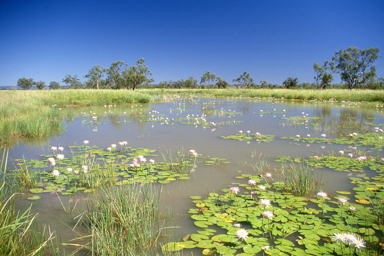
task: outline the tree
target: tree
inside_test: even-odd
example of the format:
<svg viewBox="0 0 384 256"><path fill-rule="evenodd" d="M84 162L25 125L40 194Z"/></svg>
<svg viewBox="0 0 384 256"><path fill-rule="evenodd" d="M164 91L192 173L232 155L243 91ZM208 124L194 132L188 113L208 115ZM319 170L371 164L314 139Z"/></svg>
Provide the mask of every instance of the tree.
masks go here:
<svg viewBox="0 0 384 256"><path fill-rule="evenodd" d="M104 73L107 72L107 69L103 67L102 69L98 64L97 66L95 66L89 71L87 75L85 75L85 78L89 78L89 83L87 83L93 87L96 87L96 89L99 89L99 83L102 77L104 77Z"/></svg>
<svg viewBox="0 0 384 256"><path fill-rule="evenodd" d="M175 82L174 83L174 87L180 89L183 87L185 87L185 82L182 78L181 80L179 80Z"/></svg>
<svg viewBox="0 0 384 256"><path fill-rule="evenodd" d="M185 83L186 88L197 88L197 80L195 79L192 78L194 77L188 77L190 78L186 80Z"/></svg>
<svg viewBox="0 0 384 256"><path fill-rule="evenodd" d="M367 83L373 81L376 76L376 68L373 63L380 57L382 56L378 56L379 48L370 48L365 50L352 47L347 48L349 49L337 51L334 57L332 57L332 70L336 73L340 73L342 81L348 83L348 89L352 89L355 85L366 86Z"/></svg>
<svg viewBox="0 0 384 256"><path fill-rule="evenodd" d="M37 89L41 90L45 88L45 82L43 81L39 81L34 83L36 85Z"/></svg>
<svg viewBox="0 0 384 256"><path fill-rule="evenodd" d="M254 80L254 79L250 77L249 73L245 72L244 73L240 75L237 79L233 79L233 82L238 82L241 87L241 85L248 88L250 85Z"/></svg>
<svg viewBox="0 0 384 256"><path fill-rule="evenodd" d="M228 83L220 77L217 77L217 80L216 85L218 89L225 88L228 86Z"/></svg>
<svg viewBox="0 0 384 256"><path fill-rule="evenodd" d="M59 89L60 87L59 83L54 81L51 81L49 85L49 88L52 89Z"/></svg>
<svg viewBox="0 0 384 256"><path fill-rule="evenodd" d="M117 61L112 63L110 68L109 69L105 69L105 71L108 75L107 80L107 85L113 88L118 89L125 85L126 84L124 80L123 73L124 72L127 70L128 64L127 64L123 61Z"/></svg>
<svg viewBox="0 0 384 256"><path fill-rule="evenodd" d="M152 76L152 74L149 69L145 64L145 60L146 59L142 58L136 62L136 65L131 67L127 70L123 72L124 79L126 80L126 87L130 86L131 84L133 91L138 86L143 84L147 84L154 81L154 79L147 78L149 77L147 76Z"/></svg>
<svg viewBox="0 0 384 256"><path fill-rule="evenodd" d="M82 88L82 83L81 83L79 78L78 78L76 74L73 78L71 75L67 74L63 80L62 82L67 83L65 84L69 85L69 88L73 89L77 89Z"/></svg>
<svg viewBox="0 0 384 256"><path fill-rule="evenodd" d="M168 86L168 82L166 81L161 82L159 84L159 88L167 88Z"/></svg>
<svg viewBox="0 0 384 256"><path fill-rule="evenodd" d="M321 84L320 88L323 89L332 81L333 81L333 75L329 73L325 72L328 70L332 70L332 67L334 64L328 61L326 61L323 66L318 65L320 64L314 63L313 67L316 75L315 76L314 78L317 84L317 87L319 87L319 81Z"/></svg>
<svg viewBox="0 0 384 256"><path fill-rule="evenodd" d="M265 81L261 80L260 83L260 87L263 88L267 87L268 85L267 81Z"/></svg>
<svg viewBox="0 0 384 256"><path fill-rule="evenodd" d="M23 89L31 89L34 83L32 78L26 79L28 78L22 77L24 78L19 78L17 82L17 86L21 87Z"/></svg>
<svg viewBox="0 0 384 256"><path fill-rule="evenodd" d="M209 87L211 81L213 84L216 79L216 77L215 73L210 73L212 72L208 71L201 77L201 81L200 84L205 83L207 87L208 85Z"/></svg>
<svg viewBox="0 0 384 256"><path fill-rule="evenodd" d="M294 78L294 79L290 77L288 78L283 82L283 86L284 86L289 89L289 88L296 87L298 84L298 78Z"/></svg>

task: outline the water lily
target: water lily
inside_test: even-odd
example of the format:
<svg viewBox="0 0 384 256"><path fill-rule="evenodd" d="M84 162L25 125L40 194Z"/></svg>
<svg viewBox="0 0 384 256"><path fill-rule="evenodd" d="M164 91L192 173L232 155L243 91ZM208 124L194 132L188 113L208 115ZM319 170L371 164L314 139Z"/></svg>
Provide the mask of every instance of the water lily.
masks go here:
<svg viewBox="0 0 384 256"><path fill-rule="evenodd" d="M75 174L79 174L79 170L74 170L73 173Z"/></svg>
<svg viewBox="0 0 384 256"><path fill-rule="evenodd" d="M58 177L60 174L61 173L57 170L53 170L52 173L53 178L54 177Z"/></svg>
<svg viewBox="0 0 384 256"><path fill-rule="evenodd" d="M258 189L265 190L266 190L266 187L262 185L258 186L260 188Z"/></svg>
<svg viewBox="0 0 384 256"><path fill-rule="evenodd" d="M240 228L241 226L241 224L236 222L234 224L233 222L233 227Z"/></svg>
<svg viewBox="0 0 384 256"><path fill-rule="evenodd" d="M64 147L58 147L58 149L61 153L64 149Z"/></svg>
<svg viewBox="0 0 384 256"><path fill-rule="evenodd" d="M343 241L344 235L343 233L335 233L332 238L332 240L339 243Z"/></svg>
<svg viewBox="0 0 384 256"><path fill-rule="evenodd" d="M248 184L253 186L256 185L256 181L251 179L248 181Z"/></svg>
<svg viewBox="0 0 384 256"><path fill-rule="evenodd" d="M355 211L357 209L355 207L351 206L348 208L352 211Z"/></svg>
<svg viewBox="0 0 384 256"><path fill-rule="evenodd" d="M68 168L66 169L68 173L71 173L72 172L72 168Z"/></svg>
<svg viewBox="0 0 384 256"><path fill-rule="evenodd" d="M64 155L62 154L58 154L57 153L56 158L60 160L64 159Z"/></svg>
<svg viewBox="0 0 384 256"><path fill-rule="evenodd" d="M340 154L344 155L344 151L342 150L340 150L339 153L342 153Z"/></svg>
<svg viewBox="0 0 384 256"><path fill-rule="evenodd" d="M260 199L259 203L261 203L259 204L265 207L269 207L271 205L271 201L267 199Z"/></svg>
<svg viewBox="0 0 384 256"><path fill-rule="evenodd" d="M339 198L338 201L339 203L344 204L348 202L348 199L346 198Z"/></svg>
<svg viewBox="0 0 384 256"><path fill-rule="evenodd" d="M87 173L88 169L88 166L84 165L82 167L83 173Z"/></svg>
<svg viewBox="0 0 384 256"><path fill-rule="evenodd" d="M269 219L272 219L274 215L272 211L264 211L263 214L263 216Z"/></svg>
<svg viewBox="0 0 384 256"><path fill-rule="evenodd" d="M149 161L152 165L153 163L154 165L155 161L154 159L150 159Z"/></svg>
<svg viewBox="0 0 384 256"><path fill-rule="evenodd" d="M245 229L241 229L237 231L236 234L237 238L243 240L247 239L248 238L248 234L249 234Z"/></svg>
<svg viewBox="0 0 384 256"><path fill-rule="evenodd" d="M57 149L57 147L53 146L51 148L52 151L56 151Z"/></svg>
<svg viewBox="0 0 384 256"><path fill-rule="evenodd" d="M265 176L267 178L272 178L272 173L266 173Z"/></svg>
<svg viewBox="0 0 384 256"><path fill-rule="evenodd" d="M318 192L317 195L317 197L324 198L328 196L326 192Z"/></svg>
<svg viewBox="0 0 384 256"><path fill-rule="evenodd" d="M362 238L357 238L353 240L353 245L356 247L354 248L360 249L366 247L365 244L365 243Z"/></svg>
<svg viewBox="0 0 384 256"><path fill-rule="evenodd" d="M86 146L89 142L88 140L84 140L83 142Z"/></svg>
<svg viewBox="0 0 384 256"><path fill-rule="evenodd" d="M236 194L240 191L239 187L231 187L230 190L232 193Z"/></svg>
<svg viewBox="0 0 384 256"><path fill-rule="evenodd" d="M111 144L111 148L116 148L116 144Z"/></svg>
<svg viewBox="0 0 384 256"><path fill-rule="evenodd" d="M326 134L321 134L322 137L326 137Z"/></svg>

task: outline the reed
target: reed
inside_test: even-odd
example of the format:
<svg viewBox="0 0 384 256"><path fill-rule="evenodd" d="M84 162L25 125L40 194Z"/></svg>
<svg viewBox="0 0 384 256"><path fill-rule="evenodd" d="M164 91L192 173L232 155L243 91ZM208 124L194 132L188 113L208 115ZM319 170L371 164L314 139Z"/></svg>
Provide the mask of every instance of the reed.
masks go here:
<svg viewBox="0 0 384 256"><path fill-rule="evenodd" d="M86 223L89 229L91 239L90 248L91 255L154 255L156 250L158 240L160 233L161 222L159 208L159 197L160 193L151 185L145 185L143 186L133 186L111 187L101 189L101 193L94 196L90 201L88 206Z"/></svg>
<svg viewBox="0 0 384 256"><path fill-rule="evenodd" d="M31 214L31 206L25 211L21 213L19 212L16 213L14 208L13 201L16 193L12 193L7 189L5 173L7 165L7 154L4 149L0 167L1 175L0 198L0 255L46 255L47 248L54 239L54 234L49 228L45 228L40 232L36 229L35 220L38 214ZM55 255L56 250L52 250L51 255Z"/></svg>
<svg viewBox="0 0 384 256"><path fill-rule="evenodd" d="M316 177L315 173L313 168L307 167L303 165L292 165L289 167L283 165L281 169L281 174L283 178L286 185L285 188L287 191L291 192L296 195L301 196L311 196L317 192L322 190L321 189L323 185L321 174L320 177Z"/></svg>

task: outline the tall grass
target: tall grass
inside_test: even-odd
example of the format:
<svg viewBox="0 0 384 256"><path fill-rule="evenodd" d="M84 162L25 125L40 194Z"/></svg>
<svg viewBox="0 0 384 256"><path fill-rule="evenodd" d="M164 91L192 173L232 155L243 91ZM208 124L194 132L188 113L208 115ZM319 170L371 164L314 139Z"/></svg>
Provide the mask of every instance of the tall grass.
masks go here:
<svg viewBox="0 0 384 256"><path fill-rule="evenodd" d="M155 255L157 245L157 241L160 235L161 222L159 208L159 191L155 190L152 185L145 185L143 186L134 186L112 187L101 189L101 193L94 196L89 203L86 223L88 223L91 238L90 251L92 255Z"/></svg>
<svg viewBox="0 0 384 256"><path fill-rule="evenodd" d="M149 95L134 91L124 90L0 90L0 144L8 144L19 138L36 138L47 137L64 128L64 122L63 124L64 115L60 108L71 106L83 106L113 104L145 103L152 101Z"/></svg>
<svg viewBox="0 0 384 256"><path fill-rule="evenodd" d="M54 238L54 233L45 227L42 232L37 232L34 224L37 214L31 214L31 206L23 213L18 212L16 213L14 208L13 201L15 193L11 194L11 192L7 190L5 176L7 164L7 154L4 150L0 167L1 174L0 199L0 255L45 255L45 249Z"/></svg>
<svg viewBox="0 0 384 256"><path fill-rule="evenodd" d="M323 184L321 175L315 175L313 168L309 168L303 164L301 165L292 165L288 167L284 164L281 169L281 174L283 178L286 185L285 189L291 192L296 195L301 196L311 196L321 190Z"/></svg>
<svg viewBox="0 0 384 256"><path fill-rule="evenodd" d="M257 98L255 97L264 98L276 98L308 100L335 100L340 102L343 101L362 102L362 101L384 103L384 91L378 90L369 90L355 89L351 90L341 89L313 90L277 89L240 89L230 88L228 89L150 89L140 89L143 93L154 95L167 95L182 94L199 97L203 96L210 97L244 97Z"/></svg>

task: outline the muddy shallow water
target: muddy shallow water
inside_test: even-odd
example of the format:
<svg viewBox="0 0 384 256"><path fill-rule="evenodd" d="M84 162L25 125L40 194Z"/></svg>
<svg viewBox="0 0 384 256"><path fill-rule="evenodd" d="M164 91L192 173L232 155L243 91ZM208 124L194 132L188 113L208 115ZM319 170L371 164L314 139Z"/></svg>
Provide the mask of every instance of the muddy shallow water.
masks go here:
<svg viewBox="0 0 384 256"><path fill-rule="evenodd" d="M347 149L348 145L315 143L311 144L280 139L287 136L318 137L336 138L354 132L358 133L371 132L376 125L382 125L384 116L382 112L373 108L356 107L355 105L326 103L302 103L250 100L226 100L201 98L203 99L179 99L172 102L118 106L107 106L80 108L61 111L71 111L71 119L66 121L66 128L60 134L45 141L21 141L10 149L10 159L43 159L40 155L50 153L50 146L63 146L65 155L70 155L69 146L82 145L84 140L89 140L89 145L106 148L121 141L126 141L131 148L147 148L157 150L158 157L152 157L157 161L163 161L161 152L182 150L187 153L191 148L206 157L226 158L230 163L211 166L198 165L190 175L191 180L180 180L162 185L162 193L161 206L165 216L170 208L174 219L171 224L177 227L170 232L178 238L197 231L187 210L196 206L189 197L194 196L205 197L208 193L215 192L219 193L222 188L228 188L232 182L240 182L235 177L241 174L256 174L252 166L262 162L276 168L281 164L274 161L278 156L307 157ZM68 205L78 202L75 211L70 215L65 213L56 194L42 194L40 201L33 201L34 211L39 212L38 222L48 225L59 233L63 243L77 236L70 229L76 223L73 219L85 204L86 198L81 195L63 196L59 194L62 201ZM323 168L314 170L323 178L325 191L333 194L337 190L348 191L352 189L349 178L351 174ZM272 142L243 141L221 138L221 136L240 134L241 133L276 135ZM22 209L33 203L25 199L27 195L19 197L16 205ZM199 124L182 124L179 118L198 118ZM308 117L308 122L294 123L288 118L295 117ZM79 227L76 232L83 233L87 231ZM201 249L194 249L194 255L201 253ZM372 171L367 171L365 175L369 176L373 175ZM201 115L207 121L202 125ZM353 172L351 176L362 175ZM278 173L273 173L274 177L278 178Z"/></svg>

